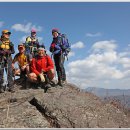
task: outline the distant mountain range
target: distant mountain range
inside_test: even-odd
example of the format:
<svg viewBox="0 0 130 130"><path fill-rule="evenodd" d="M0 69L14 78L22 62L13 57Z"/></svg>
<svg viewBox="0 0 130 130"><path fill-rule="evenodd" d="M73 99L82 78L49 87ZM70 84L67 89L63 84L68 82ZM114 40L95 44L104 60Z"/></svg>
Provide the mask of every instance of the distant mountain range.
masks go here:
<svg viewBox="0 0 130 130"><path fill-rule="evenodd" d="M104 100L104 99L108 98L109 100L113 100L112 99L120 101L122 105L125 105L125 107L130 108L130 89L107 89L101 88L91 87L87 87L89 88L85 89L85 91L90 92L94 94Z"/></svg>
<svg viewBox="0 0 130 130"><path fill-rule="evenodd" d="M100 97L113 96L119 96L126 95L130 96L130 89L109 89L99 88L93 87L89 87L86 89L84 90L92 93Z"/></svg>

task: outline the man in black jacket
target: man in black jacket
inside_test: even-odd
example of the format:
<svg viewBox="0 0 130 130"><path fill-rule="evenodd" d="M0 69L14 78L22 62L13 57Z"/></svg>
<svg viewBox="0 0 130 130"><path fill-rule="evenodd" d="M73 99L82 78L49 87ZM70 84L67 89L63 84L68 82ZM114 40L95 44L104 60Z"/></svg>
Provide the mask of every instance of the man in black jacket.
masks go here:
<svg viewBox="0 0 130 130"><path fill-rule="evenodd" d="M14 45L13 44L10 40L10 38L11 32L7 30L3 30L2 33L0 40L0 93L4 92L4 69L6 70L7 75L8 87L8 91L13 92L14 92L13 85L14 87L13 83L14 85L13 81L12 66L12 58L11 54L14 54L15 53L14 49Z"/></svg>

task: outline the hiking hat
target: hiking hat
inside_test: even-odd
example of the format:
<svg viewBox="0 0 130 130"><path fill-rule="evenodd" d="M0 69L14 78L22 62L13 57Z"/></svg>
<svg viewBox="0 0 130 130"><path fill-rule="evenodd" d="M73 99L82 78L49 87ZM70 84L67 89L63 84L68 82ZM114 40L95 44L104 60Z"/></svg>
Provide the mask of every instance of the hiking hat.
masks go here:
<svg viewBox="0 0 130 130"><path fill-rule="evenodd" d="M40 48L39 47L37 51L45 51L45 49L41 47Z"/></svg>
<svg viewBox="0 0 130 130"><path fill-rule="evenodd" d="M32 28L31 33L36 33L36 31L37 30L33 29Z"/></svg>
<svg viewBox="0 0 130 130"><path fill-rule="evenodd" d="M8 30L4 30L3 29L2 34L10 34L12 33Z"/></svg>
<svg viewBox="0 0 130 130"><path fill-rule="evenodd" d="M59 33L59 29L55 28L53 30L52 28L52 33L56 32Z"/></svg>
<svg viewBox="0 0 130 130"><path fill-rule="evenodd" d="M21 42L18 46L18 48L25 48L24 44L22 43Z"/></svg>

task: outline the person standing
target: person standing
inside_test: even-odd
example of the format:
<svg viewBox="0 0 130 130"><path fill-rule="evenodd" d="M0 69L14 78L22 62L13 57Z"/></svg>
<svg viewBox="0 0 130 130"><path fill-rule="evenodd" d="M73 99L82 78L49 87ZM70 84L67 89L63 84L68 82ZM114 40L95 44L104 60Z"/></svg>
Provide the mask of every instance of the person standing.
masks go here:
<svg viewBox="0 0 130 130"><path fill-rule="evenodd" d="M36 56L37 53L37 49L40 47L39 42L37 36L36 38L37 33L35 29L32 29L31 32L31 36L29 36L26 38L25 45L25 53L27 56L29 61L31 62L32 58Z"/></svg>
<svg viewBox="0 0 130 130"><path fill-rule="evenodd" d="M50 47L50 52L52 52L56 68L58 78L58 82L57 84L62 87L63 87L63 86L66 82L66 74L64 66L65 56L63 53L63 49L62 38L60 34L58 29L52 29L52 32L53 40Z"/></svg>
<svg viewBox="0 0 130 130"><path fill-rule="evenodd" d="M7 75L8 87L8 91L13 92L14 92L14 84L12 70L12 58L11 54L14 54L15 53L14 48L14 44L10 41L10 37L11 33L9 30L3 30L2 33L0 40L0 93L4 92L4 88L5 90L3 83L4 85L4 68L6 71Z"/></svg>

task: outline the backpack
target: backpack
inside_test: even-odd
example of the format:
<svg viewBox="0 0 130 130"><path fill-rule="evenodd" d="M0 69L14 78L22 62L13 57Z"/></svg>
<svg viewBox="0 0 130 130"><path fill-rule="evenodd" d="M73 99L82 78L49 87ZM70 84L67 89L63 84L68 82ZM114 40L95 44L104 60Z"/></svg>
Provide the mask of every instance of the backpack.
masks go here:
<svg viewBox="0 0 130 130"><path fill-rule="evenodd" d="M67 61L68 59L68 57L67 56L71 50L71 44L69 42L66 34L60 34L61 39L62 41L61 42L61 46L63 54L67 57Z"/></svg>

